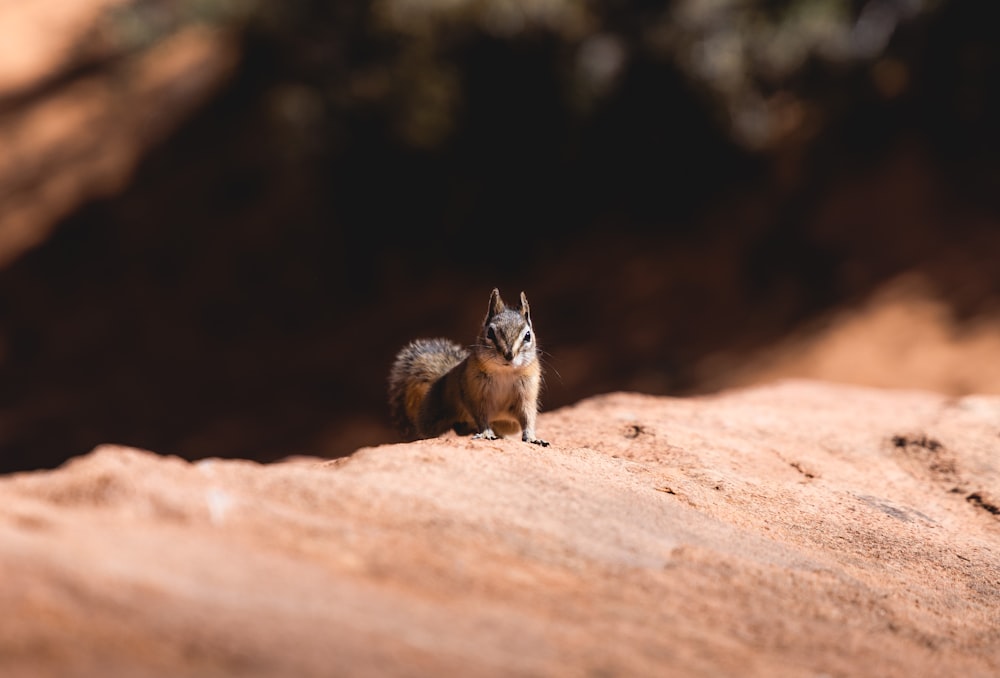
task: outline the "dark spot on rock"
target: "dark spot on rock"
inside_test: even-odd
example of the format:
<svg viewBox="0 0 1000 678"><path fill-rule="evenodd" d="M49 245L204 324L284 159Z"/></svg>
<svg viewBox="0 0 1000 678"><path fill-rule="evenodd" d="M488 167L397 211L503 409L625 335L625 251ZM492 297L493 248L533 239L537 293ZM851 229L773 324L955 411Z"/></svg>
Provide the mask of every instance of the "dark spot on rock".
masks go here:
<svg viewBox="0 0 1000 678"><path fill-rule="evenodd" d="M973 492L966 497L967 501L977 507L995 516L1000 516L1000 506L987 498L980 492Z"/></svg>
<svg viewBox="0 0 1000 678"><path fill-rule="evenodd" d="M800 473L806 478L811 479L815 478L815 474L803 468L802 464L799 462L790 462L790 466Z"/></svg>
<svg viewBox="0 0 1000 678"><path fill-rule="evenodd" d="M895 435L892 439L893 445L900 448L904 448L912 446L932 451L937 451L944 447L939 441L922 434L917 436Z"/></svg>
<svg viewBox="0 0 1000 678"><path fill-rule="evenodd" d="M624 430L624 437L631 439L635 439L640 435L646 432L644 426L637 424L627 424Z"/></svg>

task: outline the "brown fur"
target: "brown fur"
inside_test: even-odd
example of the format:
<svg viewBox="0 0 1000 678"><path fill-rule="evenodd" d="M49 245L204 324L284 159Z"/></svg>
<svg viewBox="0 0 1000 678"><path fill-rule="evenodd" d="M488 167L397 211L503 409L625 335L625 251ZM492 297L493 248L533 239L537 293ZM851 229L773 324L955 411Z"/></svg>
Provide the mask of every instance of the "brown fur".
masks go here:
<svg viewBox="0 0 1000 678"><path fill-rule="evenodd" d="M491 295L487 314L476 343L469 350L445 339L422 339L409 343L396 357L389 375L389 401L394 421L405 436L434 437L452 429L462 434L475 432L475 438L495 439L495 428L503 433L521 430L522 440L541 445L549 444L535 437L535 426L542 375L527 299L522 291L519 308L507 307L495 288Z"/></svg>

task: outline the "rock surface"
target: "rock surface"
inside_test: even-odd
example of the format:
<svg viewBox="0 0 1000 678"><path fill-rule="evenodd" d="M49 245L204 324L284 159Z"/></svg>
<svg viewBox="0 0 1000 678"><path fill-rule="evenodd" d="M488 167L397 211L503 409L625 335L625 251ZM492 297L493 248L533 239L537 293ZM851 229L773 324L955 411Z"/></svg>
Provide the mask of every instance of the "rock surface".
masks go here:
<svg viewBox="0 0 1000 678"><path fill-rule="evenodd" d="M553 445L546 450L514 441L477 441L452 437L362 449L342 460L294 459L272 465L210 459L194 463L109 445L54 470L0 478L0 660L3 676L180 675L505 675L991 676L1000 670L1000 396L949 397L795 381L710 397L677 399L620 393L597 397L541 417L539 430Z"/></svg>
<svg viewBox="0 0 1000 678"><path fill-rule="evenodd" d="M0 269L49 237L61 220L88 201L120 192L144 154L156 145L216 91L236 67L238 52L234 36L204 27L184 28L146 48L127 48L111 26L111 11L126 4L121 0L78 0L69 4L58 0L40 0L29 3L0 3L0 144L5 151L0 158L0 194L5 201L0 217Z"/></svg>

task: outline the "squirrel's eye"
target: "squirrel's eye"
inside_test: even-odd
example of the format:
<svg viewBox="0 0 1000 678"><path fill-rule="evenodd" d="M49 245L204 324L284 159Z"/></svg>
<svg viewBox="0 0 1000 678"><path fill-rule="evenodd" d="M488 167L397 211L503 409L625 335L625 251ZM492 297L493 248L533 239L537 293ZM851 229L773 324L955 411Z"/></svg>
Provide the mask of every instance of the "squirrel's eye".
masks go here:
<svg viewBox="0 0 1000 678"><path fill-rule="evenodd" d="M531 333L530 331L526 331L523 338L523 343L527 343L531 341Z"/></svg>
<svg viewBox="0 0 1000 678"><path fill-rule="evenodd" d="M491 325L490 327L488 327L486 335L488 339L492 341L496 341L496 337L494 329Z"/></svg>

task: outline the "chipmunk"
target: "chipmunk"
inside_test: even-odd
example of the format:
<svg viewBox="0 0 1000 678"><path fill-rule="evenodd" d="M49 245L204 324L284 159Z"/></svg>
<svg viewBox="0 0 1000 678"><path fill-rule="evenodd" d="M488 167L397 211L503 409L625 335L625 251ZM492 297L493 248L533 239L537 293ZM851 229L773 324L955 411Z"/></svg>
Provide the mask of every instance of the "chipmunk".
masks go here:
<svg viewBox="0 0 1000 678"><path fill-rule="evenodd" d="M497 288L491 292L488 310L476 343L468 349L446 339L419 339L410 343L397 354L389 375L389 405L395 423L405 435L425 438L438 436L450 429L461 435L472 433L475 439L497 439L495 428L503 432L514 432L513 423L520 427L522 441L544 446L550 443L535 437L535 426L542 375L526 294L520 293L520 308L509 307L502 300Z"/></svg>

